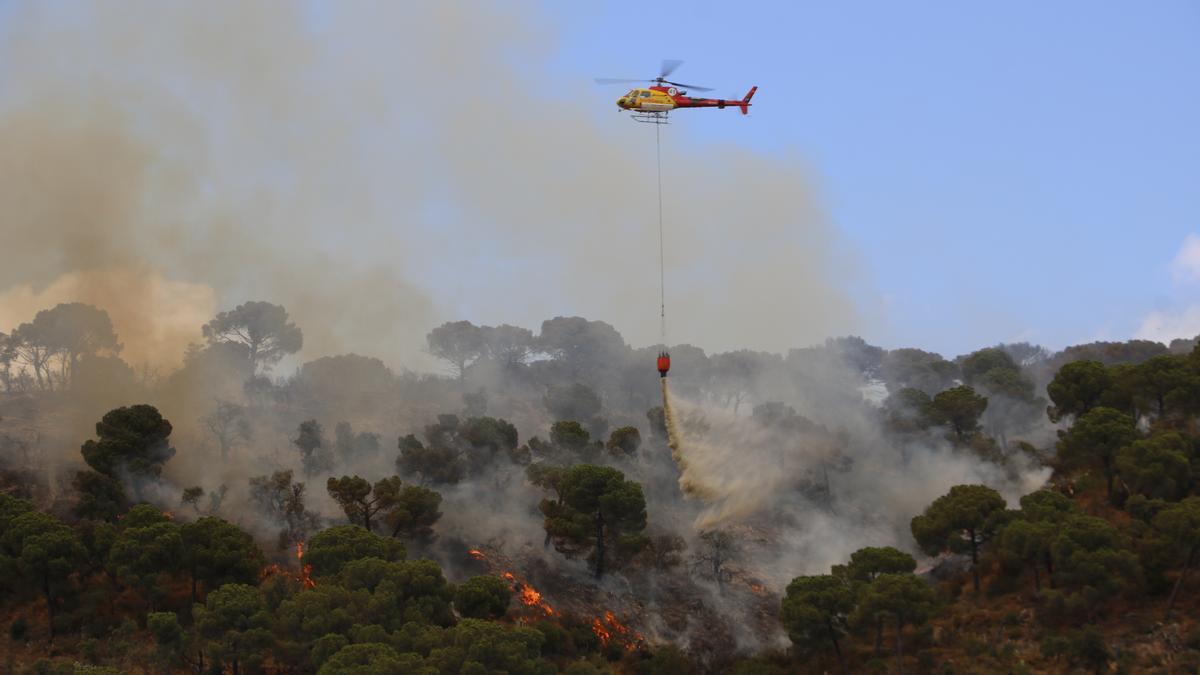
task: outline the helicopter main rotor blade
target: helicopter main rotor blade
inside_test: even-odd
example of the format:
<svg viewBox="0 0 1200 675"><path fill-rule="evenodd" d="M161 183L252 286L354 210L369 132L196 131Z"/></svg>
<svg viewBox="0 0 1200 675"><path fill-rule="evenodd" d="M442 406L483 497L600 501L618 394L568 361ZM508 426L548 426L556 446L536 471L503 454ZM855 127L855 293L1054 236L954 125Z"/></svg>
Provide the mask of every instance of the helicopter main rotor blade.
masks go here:
<svg viewBox="0 0 1200 675"><path fill-rule="evenodd" d="M594 78L595 83L600 84L612 84L627 83L644 82L647 80L641 79L631 79L609 78Z"/></svg>
<svg viewBox="0 0 1200 675"><path fill-rule="evenodd" d="M664 59L661 64L659 77L663 78L667 77L684 62L682 60L670 59Z"/></svg>
<svg viewBox="0 0 1200 675"><path fill-rule="evenodd" d="M673 85L677 87L683 88L696 91L708 92L713 90L712 88L704 87L700 86L674 82L663 80L663 82Z"/></svg>

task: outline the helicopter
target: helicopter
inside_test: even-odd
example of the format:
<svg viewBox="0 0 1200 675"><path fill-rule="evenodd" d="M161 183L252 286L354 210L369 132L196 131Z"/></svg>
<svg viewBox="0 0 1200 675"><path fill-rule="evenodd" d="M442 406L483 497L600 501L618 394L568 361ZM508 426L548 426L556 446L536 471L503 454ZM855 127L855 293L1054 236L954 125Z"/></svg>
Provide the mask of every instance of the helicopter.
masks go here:
<svg viewBox="0 0 1200 675"><path fill-rule="evenodd" d="M612 84L638 82L647 82L652 83L650 87L632 89L616 101L619 110L632 112L636 120L660 123L665 123L665 117L670 111L681 108L695 108L714 107L720 109L728 107L738 107L743 115L747 115L751 100L758 87L753 85L742 100L732 100L688 97L686 89L704 92L713 90L709 88L675 82L665 79L684 62L677 60L669 59L662 62L658 76L649 80L639 79L595 78L596 84Z"/></svg>

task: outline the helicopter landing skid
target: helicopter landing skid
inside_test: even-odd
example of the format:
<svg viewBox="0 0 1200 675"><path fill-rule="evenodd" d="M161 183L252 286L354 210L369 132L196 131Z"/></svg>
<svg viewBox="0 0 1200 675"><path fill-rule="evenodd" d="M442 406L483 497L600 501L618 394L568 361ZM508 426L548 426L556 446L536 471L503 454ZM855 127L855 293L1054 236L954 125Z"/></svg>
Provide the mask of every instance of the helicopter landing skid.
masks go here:
<svg viewBox="0 0 1200 675"><path fill-rule="evenodd" d="M642 123L662 125L670 124L668 111L631 111L631 117L637 122Z"/></svg>

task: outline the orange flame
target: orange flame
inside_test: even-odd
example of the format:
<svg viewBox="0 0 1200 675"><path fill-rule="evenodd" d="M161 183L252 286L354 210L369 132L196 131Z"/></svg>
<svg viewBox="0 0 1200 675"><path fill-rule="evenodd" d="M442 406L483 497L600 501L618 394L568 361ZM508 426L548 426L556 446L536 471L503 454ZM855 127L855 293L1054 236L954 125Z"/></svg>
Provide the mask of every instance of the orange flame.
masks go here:
<svg viewBox="0 0 1200 675"><path fill-rule="evenodd" d="M600 619L597 618L592 620L592 627L593 631L601 641L602 645L607 646L611 638L611 634L604 626Z"/></svg>
<svg viewBox="0 0 1200 675"><path fill-rule="evenodd" d="M614 639L628 651L635 651L644 641L643 636L631 630L617 619L613 612L607 610L602 618L595 618L592 622L592 630L601 641L602 645L607 646Z"/></svg>
<svg viewBox="0 0 1200 675"><path fill-rule="evenodd" d="M307 564L302 567L301 573L299 578L305 589L312 589L316 587L316 583L311 577L311 572L312 566Z"/></svg>
<svg viewBox="0 0 1200 675"><path fill-rule="evenodd" d="M316 587L315 581L311 577L312 564L302 564L299 579L305 589L311 589ZM296 556L298 560L302 561L304 552L304 540L299 540L296 546Z"/></svg>
<svg viewBox="0 0 1200 675"><path fill-rule="evenodd" d="M497 575L508 582L523 605L537 610L548 616L556 616L557 612L544 600L541 593L533 586L510 571L502 571ZM468 549L468 555L477 560L487 560L486 554L477 549Z"/></svg>
<svg viewBox="0 0 1200 675"><path fill-rule="evenodd" d="M555 616L556 612L547 602L543 600L541 594L534 588L527 584L523 584L520 593L520 599L526 606L533 607L541 610L548 616Z"/></svg>
<svg viewBox="0 0 1200 675"><path fill-rule="evenodd" d="M272 564L264 567L260 574L260 580L277 575L282 575L292 577L301 584L304 589L311 589L316 587L316 583L311 576L312 565L301 563L299 572L294 574L282 568L277 564ZM296 559L302 561L304 549L304 541L298 541L296 547Z"/></svg>

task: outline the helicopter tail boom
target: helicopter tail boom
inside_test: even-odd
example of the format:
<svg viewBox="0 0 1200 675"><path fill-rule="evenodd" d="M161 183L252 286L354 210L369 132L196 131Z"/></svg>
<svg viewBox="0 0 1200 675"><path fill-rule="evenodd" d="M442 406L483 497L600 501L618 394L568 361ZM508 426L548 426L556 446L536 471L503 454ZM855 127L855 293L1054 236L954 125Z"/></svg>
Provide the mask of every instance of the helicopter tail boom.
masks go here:
<svg viewBox="0 0 1200 675"><path fill-rule="evenodd" d="M738 105L743 115L748 115L748 108L751 104L750 101L757 89L757 86L752 86L748 92Z"/></svg>

